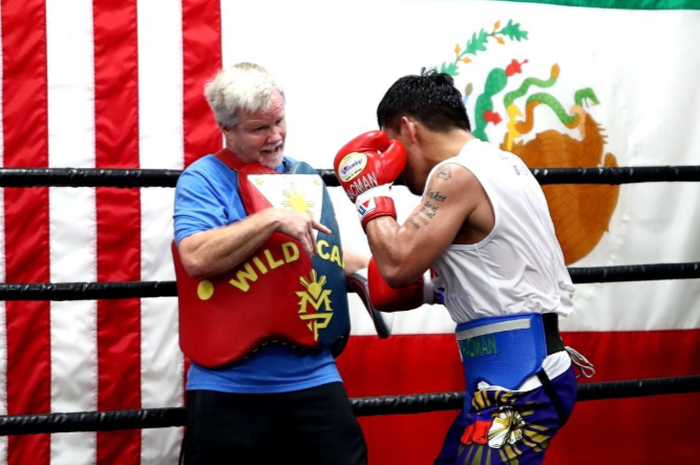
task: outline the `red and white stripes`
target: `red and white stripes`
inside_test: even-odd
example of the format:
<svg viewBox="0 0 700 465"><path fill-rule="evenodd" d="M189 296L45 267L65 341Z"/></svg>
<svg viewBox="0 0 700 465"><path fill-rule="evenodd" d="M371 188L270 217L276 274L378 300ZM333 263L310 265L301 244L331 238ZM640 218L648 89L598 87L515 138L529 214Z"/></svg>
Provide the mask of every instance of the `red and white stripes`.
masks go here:
<svg viewBox="0 0 700 465"><path fill-rule="evenodd" d="M202 96L202 85L221 65L219 1L148 2L144 1L77 0L68 4L58 0L0 1L2 36L2 166L9 167L181 169L203 154L220 148L220 136ZM0 315L5 317L0 329L0 414L15 414L153 408L183 405L184 360L177 343L177 306L175 298L86 301L0 303ZM53 282L162 281L174 279L169 256L164 254L172 238L172 189L66 188L2 189L0 279L4 282ZM0 463L17 464L78 463L175 463L182 434L180 427L113 432L25 436L0 439Z"/></svg>

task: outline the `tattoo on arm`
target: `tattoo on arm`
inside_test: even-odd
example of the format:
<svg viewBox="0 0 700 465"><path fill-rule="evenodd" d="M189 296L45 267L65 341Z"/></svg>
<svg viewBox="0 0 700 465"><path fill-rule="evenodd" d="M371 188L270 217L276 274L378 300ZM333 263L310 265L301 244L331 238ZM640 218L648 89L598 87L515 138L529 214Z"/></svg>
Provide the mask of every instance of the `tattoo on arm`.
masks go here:
<svg viewBox="0 0 700 465"><path fill-rule="evenodd" d="M431 219L435 216L440 206L433 204L430 200L426 200L422 207L412 216L419 221L425 225L427 225ZM420 226L415 220L411 219L410 222L417 230Z"/></svg>
<svg viewBox="0 0 700 465"><path fill-rule="evenodd" d="M447 165L439 171L436 176L440 179L445 180L449 180L451 177L451 169L449 165Z"/></svg>
<svg viewBox="0 0 700 465"><path fill-rule="evenodd" d="M411 218L410 217L407 221L408 223L416 229L419 229L420 227L421 226L417 223Z"/></svg>
<svg viewBox="0 0 700 465"><path fill-rule="evenodd" d="M421 213L422 213L422 208L421 211L419 211L414 214L415 219L416 219L425 225L427 225L429 221L427 220L429 219L424 218Z"/></svg>
<svg viewBox="0 0 700 465"><path fill-rule="evenodd" d="M439 191L434 191L430 189L428 189L425 195L426 198L428 198L433 201L438 202L443 202L446 200L446 196L444 195Z"/></svg>
<svg viewBox="0 0 700 465"><path fill-rule="evenodd" d="M414 216L406 221L416 229L420 229L420 223L427 225L436 214L439 208L438 203L446 202L447 196L438 191L428 188L424 196L424 205L412 215ZM449 180L451 177L451 169L449 165L445 165L436 175L440 180Z"/></svg>

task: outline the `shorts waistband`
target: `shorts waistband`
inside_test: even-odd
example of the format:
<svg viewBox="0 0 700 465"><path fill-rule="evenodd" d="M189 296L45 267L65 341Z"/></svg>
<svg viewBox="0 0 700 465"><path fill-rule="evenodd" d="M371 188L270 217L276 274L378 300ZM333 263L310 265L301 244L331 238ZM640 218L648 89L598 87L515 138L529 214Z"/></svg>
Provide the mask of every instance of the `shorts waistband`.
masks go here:
<svg viewBox="0 0 700 465"><path fill-rule="evenodd" d="M522 314L503 317L489 317L458 325L456 333L456 337L458 341L480 336L521 329L529 329L531 323L528 317L533 314ZM548 355L565 350L564 344L559 333L558 320L558 314L554 313L541 314L543 325L547 354ZM491 323L487 323L488 320L495 320ZM517 318L521 316L524 318Z"/></svg>

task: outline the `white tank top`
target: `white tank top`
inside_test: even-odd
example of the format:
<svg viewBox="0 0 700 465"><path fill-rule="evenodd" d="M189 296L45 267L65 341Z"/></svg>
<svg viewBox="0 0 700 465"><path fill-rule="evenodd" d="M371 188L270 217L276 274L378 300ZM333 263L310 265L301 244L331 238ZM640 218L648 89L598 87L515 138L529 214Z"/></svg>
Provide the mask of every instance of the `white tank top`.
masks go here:
<svg viewBox="0 0 700 465"><path fill-rule="evenodd" d="M476 139L467 143L460 154L439 164L431 171L430 176L445 163L458 164L468 169L477 177L491 201L495 216L495 224L488 236L478 243L469 245L452 244L432 266L439 276L435 285L444 288L445 305L456 324L485 317L527 313L556 313L567 317L574 309L572 299L574 287L564 261L562 250L556 237L547 202L539 184L523 161L514 154L500 150L488 143Z"/></svg>

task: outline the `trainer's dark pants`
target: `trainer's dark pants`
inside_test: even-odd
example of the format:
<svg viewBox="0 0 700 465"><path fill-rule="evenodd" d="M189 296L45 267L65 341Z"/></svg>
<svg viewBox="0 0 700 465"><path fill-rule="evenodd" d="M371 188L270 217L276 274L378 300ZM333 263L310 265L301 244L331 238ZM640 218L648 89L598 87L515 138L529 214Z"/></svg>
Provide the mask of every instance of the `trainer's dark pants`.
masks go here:
<svg viewBox="0 0 700 465"><path fill-rule="evenodd" d="M363 465L367 463L367 451L363 433L352 411L348 396L342 383L330 383L313 388L278 394L235 394L204 390L187 391L187 425L183 446L182 457L184 465L228 465L301 463L307 465Z"/></svg>
<svg viewBox="0 0 700 465"><path fill-rule="evenodd" d="M569 418L575 404L577 389L575 373L573 366L564 373L550 381L544 374L543 386L528 392L521 393L504 391L478 391L457 417L448 432L440 454L434 465L494 465L503 464L538 465L542 463L547 449L552 439Z"/></svg>

